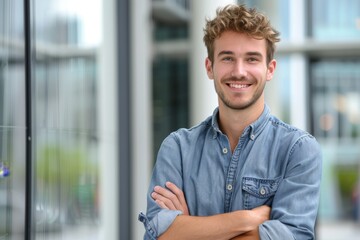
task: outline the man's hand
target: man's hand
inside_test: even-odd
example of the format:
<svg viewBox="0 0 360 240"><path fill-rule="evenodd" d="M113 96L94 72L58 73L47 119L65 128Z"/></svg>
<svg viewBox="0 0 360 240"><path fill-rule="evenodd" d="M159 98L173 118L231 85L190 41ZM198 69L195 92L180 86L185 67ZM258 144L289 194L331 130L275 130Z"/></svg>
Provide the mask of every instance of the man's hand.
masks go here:
<svg viewBox="0 0 360 240"><path fill-rule="evenodd" d="M266 221L270 219L271 208L269 206L265 205L261 206L260 206L251 210L250 211L252 216L250 218L252 222L253 220L255 225L259 225ZM258 227L256 227L256 228L250 231L244 233L238 236L231 239L232 240L256 240L260 239L258 229Z"/></svg>
<svg viewBox="0 0 360 240"><path fill-rule="evenodd" d="M185 198L183 191L180 189L174 184L170 182L166 182L166 188L164 188L160 186L156 186L154 187L154 191L151 195L156 202L160 207L164 209L175 210L179 210L183 212L183 215L189 215L188 207Z"/></svg>
<svg viewBox="0 0 360 240"><path fill-rule="evenodd" d="M266 221L270 219L271 208L270 207L266 205L262 205L262 206L257 207L251 210L251 213L252 211L254 221L259 225Z"/></svg>

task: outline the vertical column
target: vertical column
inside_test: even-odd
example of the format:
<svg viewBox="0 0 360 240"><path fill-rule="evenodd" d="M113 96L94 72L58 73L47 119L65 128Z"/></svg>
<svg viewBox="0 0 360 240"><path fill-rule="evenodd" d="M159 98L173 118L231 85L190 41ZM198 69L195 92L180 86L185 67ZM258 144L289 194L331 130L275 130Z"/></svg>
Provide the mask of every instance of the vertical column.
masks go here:
<svg viewBox="0 0 360 240"><path fill-rule="evenodd" d="M283 112L285 105L283 104L284 100L282 94L282 90L284 87L282 82L283 74L284 70L280 70L286 68L284 64L279 55L275 51L275 58L278 62L276 68L275 73L272 80L266 84L265 93L265 101L271 109L271 113L279 117L283 120L285 120ZM284 34L281 30L281 21L285 19L281 16L283 16L282 9L286 8L287 4L283 4L281 0L275 0L271 1L256 1L255 7L264 13L270 20L275 29L280 30L280 37L283 42L283 34ZM285 10L288 11L288 9Z"/></svg>
<svg viewBox="0 0 360 240"><path fill-rule="evenodd" d="M152 65L151 54L151 31L152 27L151 20L151 5L152 1L146 0L130 0L130 12L131 30L130 28L131 37L130 42L131 72L131 135L132 137L131 142L132 186L131 184L132 194L132 239L143 239L144 232L144 228L141 223L137 221L137 216L140 211L146 211L146 199L147 189L149 185L153 159L152 148L153 137L152 136L152 88L151 69Z"/></svg>
<svg viewBox="0 0 360 240"><path fill-rule="evenodd" d="M293 125L302 129L307 130L307 119L308 113L306 97L307 95L306 87L307 83L306 81L307 77L307 63L306 56L302 53L293 53L290 57L290 93L291 98L290 109L290 120ZM290 29L290 41L295 44L300 44L304 42L306 37L306 28L305 30L306 23L305 0L301 0L299 1L290 1L289 5Z"/></svg>
<svg viewBox="0 0 360 240"><path fill-rule="evenodd" d="M191 126L200 122L210 115L211 115L214 109L218 104L217 97L212 80L208 79L205 68L205 59L207 56L206 48L203 42L203 30L206 18L212 18L215 14L216 10L218 7L237 2L236 0L221 0L217 1L213 0L198 0L194 1L190 1L191 17L190 27L191 49L189 58L190 70L190 115L191 117L190 122Z"/></svg>
<svg viewBox="0 0 360 240"><path fill-rule="evenodd" d="M33 238L34 235L32 230L33 228L33 178L32 139L32 131L33 127L32 120L32 73L31 69L33 56L33 47L31 30L33 18L32 17L33 12L31 11L32 7L30 0L24 0L24 29L25 53L24 57L25 63L25 92L26 104L25 108L26 134L26 166L25 202L25 240L29 240Z"/></svg>
<svg viewBox="0 0 360 240"><path fill-rule="evenodd" d="M100 61L98 89L99 89L99 100L97 109L99 109L99 150L100 172L100 216L101 222L100 239L114 240L119 239L119 196L118 187L120 184L118 172L119 167L118 134L118 125L122 123L119 122L118 115L117 88L118 90L117 54L116 19L116 0L103 0L102 19L103 19L102 28L102 44L99 51L99 57Z"/></svg>
<svg viewBox="0 0 360 240"><path fill-rule="evenodd" d="M131 127L131 111L130 100L131 96L130 85L130 70L131 64L129 60L131 55L129 50L130 42L130 16L129 12L130 6L130 0L122 0L117 2L117 12L116 17L117 29L116 33L118 48L118 63L117 68L118 80L117 105L119 121L118 129L118 150L120 151L118 164L120 165L118 169L119 178L119 186L117 186L119 193L119 199L118 203L119 207L119 239L131 239L131 221L128 220L132 218L131 206L132 200L132 190L130 183L132 182L131 165L131 148L132 144L130 143Z"/></svg>

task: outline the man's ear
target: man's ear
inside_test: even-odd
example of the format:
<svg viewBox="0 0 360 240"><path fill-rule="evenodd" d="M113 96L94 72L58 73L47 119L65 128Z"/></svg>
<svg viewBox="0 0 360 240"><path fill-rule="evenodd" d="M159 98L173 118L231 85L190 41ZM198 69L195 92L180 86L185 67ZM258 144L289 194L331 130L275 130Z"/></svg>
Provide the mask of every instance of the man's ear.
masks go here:
<svg viewBox="0 0 360 240"><path fill-rule="evenodd" d="M212 64L211 60L207 57L205 61L205 65L207 74L209 79L214 79L213 72Z"/></svg>
<svg viewBox="0 0 360 240"><path fill-rule="evenodd" d="M272 79L276 68L276 65L277 63L275 59L273 59L273 61L272 59L268 65L266 76L266 80L269 81Z"/></svg>

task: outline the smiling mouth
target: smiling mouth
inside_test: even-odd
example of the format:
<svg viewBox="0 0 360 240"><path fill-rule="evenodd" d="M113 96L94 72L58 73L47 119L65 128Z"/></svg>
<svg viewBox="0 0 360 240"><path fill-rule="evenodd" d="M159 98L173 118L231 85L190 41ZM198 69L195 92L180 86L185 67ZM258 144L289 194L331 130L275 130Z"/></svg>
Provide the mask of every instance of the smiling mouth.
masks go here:
<svg viewBox="0 0 360 240"><path fill-rule="evenodd" d="M246 88L250 86L249 84L241 84L229 83L231 84L227 84L232 88L241 89Z"/></svg>

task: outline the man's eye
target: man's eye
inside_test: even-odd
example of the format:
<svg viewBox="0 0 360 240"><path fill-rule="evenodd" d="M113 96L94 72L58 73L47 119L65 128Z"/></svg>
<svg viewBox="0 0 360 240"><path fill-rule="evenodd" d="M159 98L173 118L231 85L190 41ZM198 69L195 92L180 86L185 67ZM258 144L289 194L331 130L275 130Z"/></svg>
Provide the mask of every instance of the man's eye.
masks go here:
<svg viewBox="0 0 360 240"><path fill-rule="evenodd" d="M223 61L231 61L234 60L230 57L225 57L224 56Z"/></svg>
<svg viewBox="0 0 360 240"><path fill-rule="evenodd" d="M257 62L259 60L255 58L250 58L249 57L248 62Z"/></svg>

